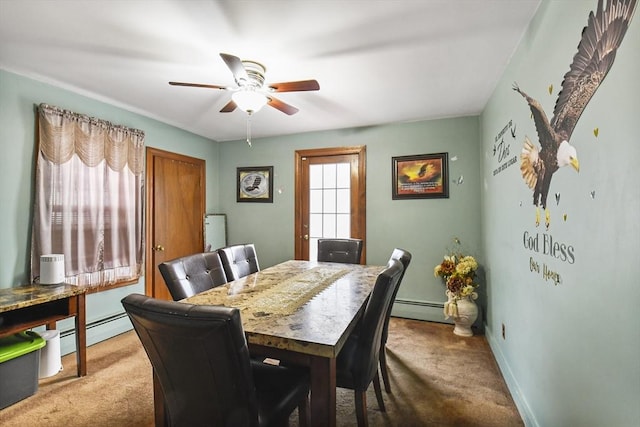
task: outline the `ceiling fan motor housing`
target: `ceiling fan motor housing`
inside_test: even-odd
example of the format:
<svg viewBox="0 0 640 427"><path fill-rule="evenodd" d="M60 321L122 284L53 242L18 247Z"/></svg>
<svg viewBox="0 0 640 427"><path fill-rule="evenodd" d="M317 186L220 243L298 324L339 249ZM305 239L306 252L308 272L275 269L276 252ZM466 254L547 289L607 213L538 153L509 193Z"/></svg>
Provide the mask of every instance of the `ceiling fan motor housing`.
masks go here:
<svg viewBox="0 0 640 427"><path fill-rule="evenodd" d="M264 76L266 70L265 66L257 62L249 60L242 60L242 63L246 71L248 77L248 81L236 81L237 84L242 87L251 87L256 89L260 89L263 87L265 79Z"/></svg>

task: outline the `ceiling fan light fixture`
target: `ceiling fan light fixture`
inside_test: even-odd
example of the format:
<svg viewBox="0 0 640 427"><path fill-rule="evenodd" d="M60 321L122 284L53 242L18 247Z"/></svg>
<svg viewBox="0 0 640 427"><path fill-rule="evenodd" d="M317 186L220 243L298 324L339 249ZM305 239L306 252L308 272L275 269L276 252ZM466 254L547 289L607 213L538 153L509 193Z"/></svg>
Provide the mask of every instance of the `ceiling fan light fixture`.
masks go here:
<svg viewBox="0 0 640 427"><path fill-rule="evenodd" d="M240 109L250 114L259 111L268 101L267 97L263 94L250 89L242 89L232 94L232 99Z"/></svg>

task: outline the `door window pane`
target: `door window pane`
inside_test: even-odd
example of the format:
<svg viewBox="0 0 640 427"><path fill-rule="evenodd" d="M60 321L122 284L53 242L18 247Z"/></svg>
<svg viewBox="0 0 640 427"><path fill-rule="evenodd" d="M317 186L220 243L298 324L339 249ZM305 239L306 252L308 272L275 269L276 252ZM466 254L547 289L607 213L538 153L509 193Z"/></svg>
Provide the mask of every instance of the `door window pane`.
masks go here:
<svg viewBox="0 0 640 427"><path fill-rule="evenodd" d="M339 188L350 188L350 163L341 163L337 165L336 178L336 186Z"/></svg>
<svg viewBox="0 0 640 427"><path fill-rule="evenodd" d="M322 237L332 238L336 236L336 214L323 214L323 230Z"/></svg>
<svg viewBox="0 0 640 427"><path fill-rule="evenodd" d="M309 185L311 189L315 189L322 188L323 165L310 165L309 170Z"/></svg>
<svg viewBox="0 0 640 427"><path fill-rule="evenodd" d="M338 189L336 192L336 213L350 213L350 189Z"/></svg>
<svg viewBox="0 0 640 427"><path fill-rule="evenodd" d="M336 217L336 238L350 238L350 214L337 214Z"/></svg>
<svg viewBox="0 0 640 427"><path fill-rule="evenodd" d="M310 213L322 213L322 204L323 194L322 196L323 190L321 189L311 189L310 192Z"/></svg>
<svg viewBox="0 0 640 427"><path fill-rule="evenodd" d="M309 259L312 260L317 260L317 254L318 250L317 249L318 243L318 239L316 238L310 238L309 243Z"/></svg>
<svg viewBox="0 0 640 427"><path fill-rule="evenodd" d="M323 171L323 188L336 188L336 164L325 164Z"/></svg>
<svg viewBox="0 0 640 427"><path fill-rule="evenodd" d="M323 195L323 213L336 213L336 189L325 189Z"/></svg>
<svg viewBox="0 0 640 427"><path fill-rule="evenodd" d="M310 216L309 235L312 237L323 237L323 231L322 220L323 214L311 214Z"/></svg>

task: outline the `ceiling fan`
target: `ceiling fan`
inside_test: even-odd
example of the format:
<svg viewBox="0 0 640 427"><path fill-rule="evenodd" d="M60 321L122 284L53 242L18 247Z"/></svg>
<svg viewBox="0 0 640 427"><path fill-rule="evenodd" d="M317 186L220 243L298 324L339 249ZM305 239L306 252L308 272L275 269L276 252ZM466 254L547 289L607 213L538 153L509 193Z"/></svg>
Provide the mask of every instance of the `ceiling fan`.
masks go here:
<svg viewBox="0 0 640 427"><path fill-rule="evenodd" d="M294 115L299 109L274 97L271 93L319 90L319 83L315 80L308 80L265 84L264 76L266 69L262 64L249 60L243 60L230 54L220 53L220 55L232 73L237 86L225 86L206 84L178 82L170 81L169 85L217 89L232 91L232 99L219 111L224 113L233 112L237 107L251 115L267 104L289 115Z"/></svg>

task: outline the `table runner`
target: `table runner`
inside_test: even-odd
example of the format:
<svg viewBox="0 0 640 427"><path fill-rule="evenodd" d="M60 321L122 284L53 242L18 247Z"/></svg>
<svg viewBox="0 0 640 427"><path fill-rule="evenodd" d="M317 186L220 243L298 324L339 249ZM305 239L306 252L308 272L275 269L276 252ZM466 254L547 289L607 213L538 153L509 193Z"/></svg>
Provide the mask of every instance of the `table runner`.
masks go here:
<svg viewBox="0 0 640 427"><path fill-rule="evenodd" d="M349 273L349 269L337 267L323 266L318 266L276 284L266 289L248 294L239 294L235 296L230 296L228 306L236 307L243 311L251 311L254 316L273 314L287 315L292 314L314 297L334 282Z"/></svg>

